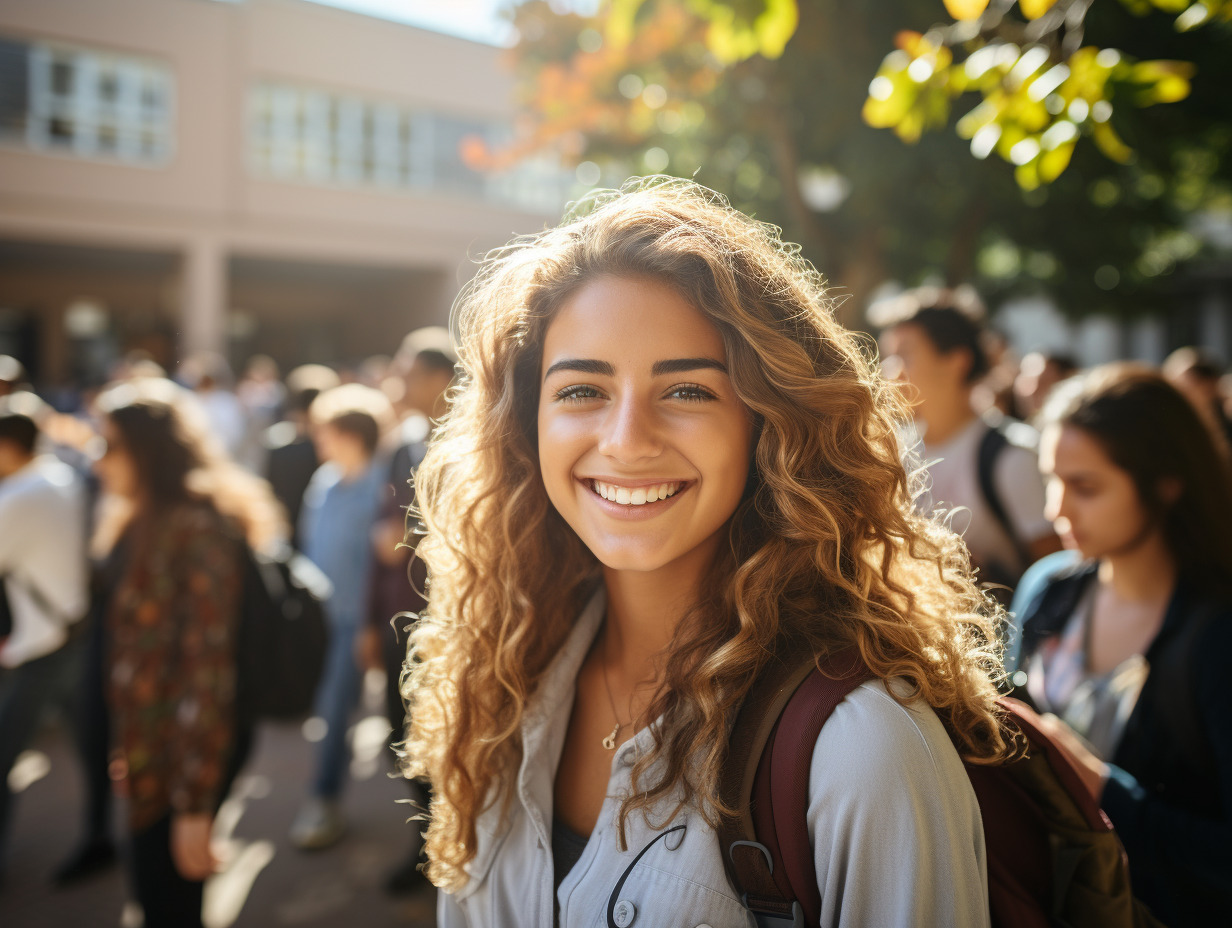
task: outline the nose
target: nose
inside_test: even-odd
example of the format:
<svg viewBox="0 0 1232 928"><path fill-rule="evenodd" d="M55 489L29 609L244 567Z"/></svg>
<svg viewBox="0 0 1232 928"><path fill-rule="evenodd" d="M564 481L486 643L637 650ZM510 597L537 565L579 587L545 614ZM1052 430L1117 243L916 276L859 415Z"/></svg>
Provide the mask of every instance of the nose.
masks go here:
<svg viewBox="0 0 1232 928"><path fill-rule="evenodd" d="M1054 528L1058 521L1064 518L1068 521L1069 500L1063 482L1055 477L1051 477L1048 481L1046 488L1044 513L1045 517L1054 523Z"/></svg>
<svg viewBox="0 0 1232 928"><path fill-rule="evenodd" d="M602 425L597 446L599 453L621 464L632 464L657 456L663 449L661 425L650 406L635 396L626 395L611 405Z"/></svg>

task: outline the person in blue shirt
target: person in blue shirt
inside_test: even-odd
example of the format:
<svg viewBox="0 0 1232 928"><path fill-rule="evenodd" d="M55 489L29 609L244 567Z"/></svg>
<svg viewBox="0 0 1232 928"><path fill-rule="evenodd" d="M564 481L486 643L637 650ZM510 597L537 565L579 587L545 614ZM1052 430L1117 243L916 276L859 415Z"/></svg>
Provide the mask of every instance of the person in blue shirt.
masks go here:
<svg viewBox="0 0 1232 928"><path fill-rule="evenodd" d="M300 516L299 535L305 555L323 570L333 584L333 593L324 605L331 633L326 665L316 695L316 715L325 723L309 797L294 821L290 833L293 844L302 849L320 849L334 844L346 831L340 801L349 762L347 724L359 697L362 673L356 659L356 640L366 620L369 576L373 565L370 537L379 514L388 465L376 459L380 438L393 417L389 402L381 392L355 383L325 391L314 401L310 411L314 441L322 463L308 484Z"/></svg>

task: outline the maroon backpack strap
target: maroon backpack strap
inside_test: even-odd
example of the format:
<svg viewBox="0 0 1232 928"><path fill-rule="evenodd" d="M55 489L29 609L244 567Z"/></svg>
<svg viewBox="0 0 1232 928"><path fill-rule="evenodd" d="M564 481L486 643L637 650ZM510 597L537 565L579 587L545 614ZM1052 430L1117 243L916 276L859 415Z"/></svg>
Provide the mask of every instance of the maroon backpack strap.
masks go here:
<svg viewBox="0 0 1232 928"><path fill-rule="evenodd" d="M733 728L729 760L720 791L726 804L739 810L739 816L720 827L719 835L730 882L761 928L820 924L820 900L807 821L809 775L815 743L822 727L841 701L872 674L854 652L843 652L817 668L811 659L795 666L773 663L762 673L742 707Z"/></svg>

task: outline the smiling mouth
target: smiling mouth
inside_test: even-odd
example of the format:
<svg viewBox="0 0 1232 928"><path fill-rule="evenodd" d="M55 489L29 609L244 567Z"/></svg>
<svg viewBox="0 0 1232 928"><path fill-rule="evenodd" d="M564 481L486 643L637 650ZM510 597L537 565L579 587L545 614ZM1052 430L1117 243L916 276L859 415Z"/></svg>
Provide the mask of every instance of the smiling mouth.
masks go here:
<svg viewBox="0 0 1232 928"><path fill-rule="evenodd" d="M688 485L686 481L666 481L662 483L635 487L628 487L593 479L585 480L592 491L606 500L624 506L636 507L665 500L677 494Z"/></svg>

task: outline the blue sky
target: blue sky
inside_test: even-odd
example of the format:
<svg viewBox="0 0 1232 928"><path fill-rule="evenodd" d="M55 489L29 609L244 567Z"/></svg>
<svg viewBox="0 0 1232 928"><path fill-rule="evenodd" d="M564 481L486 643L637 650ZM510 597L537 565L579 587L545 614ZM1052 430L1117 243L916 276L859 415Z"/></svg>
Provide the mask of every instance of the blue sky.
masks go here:
<svg viewBox="0 0 1232 928"><path fill-rule="evenodd" d="M510 0L311 0L311 1L391 20L494 45L505 45L511 42L511 30L498 14L499 10L510 5ZM572 0L558 5L577 9L594 7L594 0Z"/></svg>

